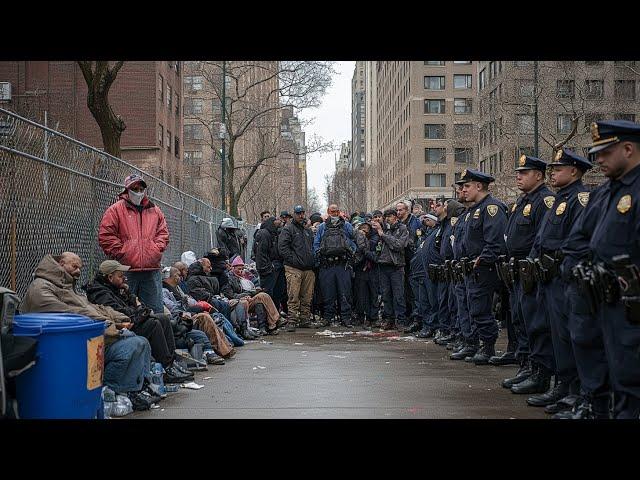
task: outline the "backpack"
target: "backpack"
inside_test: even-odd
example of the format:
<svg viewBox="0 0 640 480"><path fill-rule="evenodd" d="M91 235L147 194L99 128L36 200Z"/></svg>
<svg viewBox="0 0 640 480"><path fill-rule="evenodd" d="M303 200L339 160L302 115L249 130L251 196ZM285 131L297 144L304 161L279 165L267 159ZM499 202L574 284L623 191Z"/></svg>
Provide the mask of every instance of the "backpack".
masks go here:
<svg viewBox="0 0 640 480"><path fill-rule="evenodd" d="M344 230L344 225L341 221L332 226L331 222L327 222L325 225L325 231L320 243L319 253L323 256L345 256L351 252Z"/></svg>

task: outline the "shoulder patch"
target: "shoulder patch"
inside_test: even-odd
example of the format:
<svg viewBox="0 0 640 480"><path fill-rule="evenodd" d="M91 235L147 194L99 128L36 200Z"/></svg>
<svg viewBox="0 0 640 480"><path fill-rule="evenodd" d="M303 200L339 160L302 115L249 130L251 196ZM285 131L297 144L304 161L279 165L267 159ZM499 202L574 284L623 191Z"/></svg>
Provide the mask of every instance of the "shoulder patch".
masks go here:
<svg viewBox="0 0 640 480"><path fill-rule="evenodd" d="M587 191L585 192L579 192L577 196L580 203L583 207L586 207L588 203L590 194L591 193Z"/></svg>
<svg viewBox="0 0 640 480"><path fill-rule="evenodd" d="M450 222L451 222L451 226L455 226L458 220L458 217L451 217Z"/></svg>
<svg viewBox="0 0 640 480"><path fill-rule="evenodd" d="M547 208L549 209L553 206L555 199L553 196L548 196L544 198L544 202Z"/></svg>
<svg viewBox="0 0 640 480"><path fill-rule="evenodd" d="M489 205L487 208L487 210L490 216L492 216L492 217L496 215L498 211L498 206L496 205Z"/></svg>

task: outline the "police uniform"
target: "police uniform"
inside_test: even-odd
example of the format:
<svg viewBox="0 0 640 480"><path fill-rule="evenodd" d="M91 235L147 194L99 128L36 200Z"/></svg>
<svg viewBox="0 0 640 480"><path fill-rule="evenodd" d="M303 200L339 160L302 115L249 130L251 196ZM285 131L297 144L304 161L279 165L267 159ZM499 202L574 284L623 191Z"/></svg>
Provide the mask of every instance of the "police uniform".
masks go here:
<svg viewBox="0 0 640 480"><path fill-rule="evenodd" d="M632 285L626 277L624 282L615 279L622 276L622 272L614 270L614 256L627 255L631 264L640 268L640 165L637 165L620 178L610 180L603 185L602 198L599 218L590 242L594 262L603 266L618 285L619 294L600 303L597 314L602 331L612 385L614 392L614 417L619 418L640 418L640 307L639 302L631 300L624 302L620 299L620 293L633 295L633 292L624 292L625 285ZM640 147L640 124L627 121L602 121L592 124L592 134L593 144L588 154L595 154L624 141L636 142L636 148Z"/></svg>
<svg viewBox="0 0 640 480"><path fill-rule="evenodd" d="M487 364L490 357L495 355L495 345L498 335L498 327L492 311L493 294L499 287L499 280L496 269L495 264L499 256L505 253L504 235L507 219L504 204L496 200L491 194L487 194L484 198L470 208L466 215L465 232L464 231L466 252L471 262L479 257L479 265L474 268L472 274L465 276L469 311L472 327L477 333L478 337L482 342L482 347L474 356L465 358L465 360L477 364ZM493 182L494 178L482 172L466 169L460 179L466 182L475 181L487 184Z"/></svg>
<svg viewBox="0 0 640 480"><path fill-rule="evenodd" d="M427 275L427 290L429 305L428 324L428 328L439 331L435 338L438 339L448 334L448 320L442 317L440 309L441 305L440 300L444 294L446 287L446 283L440 280L436 280ZM441 248L443 240L443 222L439 221L434 228L434 232L426 239L426 246L427 250L424 257L427 270L428 273L432 265L439 265L443 264L443 259L441 253Z"/></svg>
<svg viewBox="0 0 640 480"><path fill-rule="evenodd" d="M447 284L446 300L447 298L447 313L450 325L450 332L452 337L451 341L455 342L459 339L460 333L460 328L457 316L457 303L455 295L455 284L452 278ZM454 258L453 247L451 239L453 232L453 230L458 220L458 217L448 217L445 221L446 225L443 231L443 241L441 247L441 254L445 262L446 261L452 261Z"/></svg>
<svg viewBox="0 0 640 480"><path fill-rule="evenodd" d="M545 406L553 404L570 394L579 394L579 381L569 328L569 312L568 283L560 277L559 265L562 261L562 247L572 227L583 212L588 203L589 192L580 179L579 179L558 190L555 201L545 216L532 248L530 257L539 260L541 265L547 272L538 287L545 308L537 310L535 318L540 318L543 313L546 317L544 323L549 325L556 379L555 385L545 393L531 397L527 401L530 405ZM591 168L591 164L584 158L565 148L557 151L553 162L548 166L574 166L584 172ZM547 364L543 364L548 368L552 368Z"/></svg>
<svg viewBox="0 0 640 480"><path fill-rule="evenodd" d="M520 360L521 370L529 368L528 362L533 362L530 373L534 373L538 365L544 365L549 371L553 371L554 363L550 329L546 317L540 312L542 310L536 291L525 292L522 279L518 279L512 286L510 298L513 327L516 338L516 356ZM514 265L520 273L518 262L528 257L546 213L550 210L555 199L553 192L543 183L534 190L523 194L512 207L504 237L509 261L513 258ZM519 159L516 171L538 170L545 174L547 163L536 157L522 155ZM512 391L519 393L536 393L536 389L525 388L522 392L517 391L523 388L526 384Z"/></svg>

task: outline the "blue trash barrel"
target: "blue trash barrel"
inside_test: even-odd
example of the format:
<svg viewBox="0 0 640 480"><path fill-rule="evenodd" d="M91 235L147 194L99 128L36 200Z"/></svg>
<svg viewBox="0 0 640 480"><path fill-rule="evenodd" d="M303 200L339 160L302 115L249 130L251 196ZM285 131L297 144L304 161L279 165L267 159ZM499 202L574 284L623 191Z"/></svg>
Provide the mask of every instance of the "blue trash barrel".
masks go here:
<svg viewBox="0 0 640 480"><path fill-rule="evenodd" d="M85 316L72 314L51 313L31 313L14 316L13 333L18 336L29 336L37 339L36 365L20 375L16 379L16 393L20 418L31 419L89 419L96 418L102 406L101 396L104 367L104 340L105 322L97 322Z"/></svg>

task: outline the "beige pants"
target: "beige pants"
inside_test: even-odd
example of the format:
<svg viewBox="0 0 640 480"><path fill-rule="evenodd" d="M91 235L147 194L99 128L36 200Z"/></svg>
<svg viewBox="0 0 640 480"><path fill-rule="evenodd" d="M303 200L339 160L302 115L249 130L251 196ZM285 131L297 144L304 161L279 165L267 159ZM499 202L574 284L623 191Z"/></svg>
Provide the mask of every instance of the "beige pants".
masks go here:
<svg viewBox="0 0 640 480"><path fill-rule="evenodd" d="M314 289L315 277L313 270L300 270L289 266L285 266L285 275L287 284L288 304L289 315L292 320L306 322L311 320L311 303Z"/></svg>
<svg viewBox="0 0 640 480"><path fill-rule="evenodd" d="M199 313L192 316L195 328L204 332L209 339L216 354L224 358L228 358L230 352L234 350L233 346L229 344L223 331L215 323L212 317L208 314L203 312L204 313Z"/></svg>
<svg viewBox="0 0 640 480"><path fill-rule="evenodd" d="M271 297L265 292L261 292L249 299L249 311L253 312L256 304L262 304L266 310L267 316L267 323L270 328L274 327L280 315Z"/></svg>

